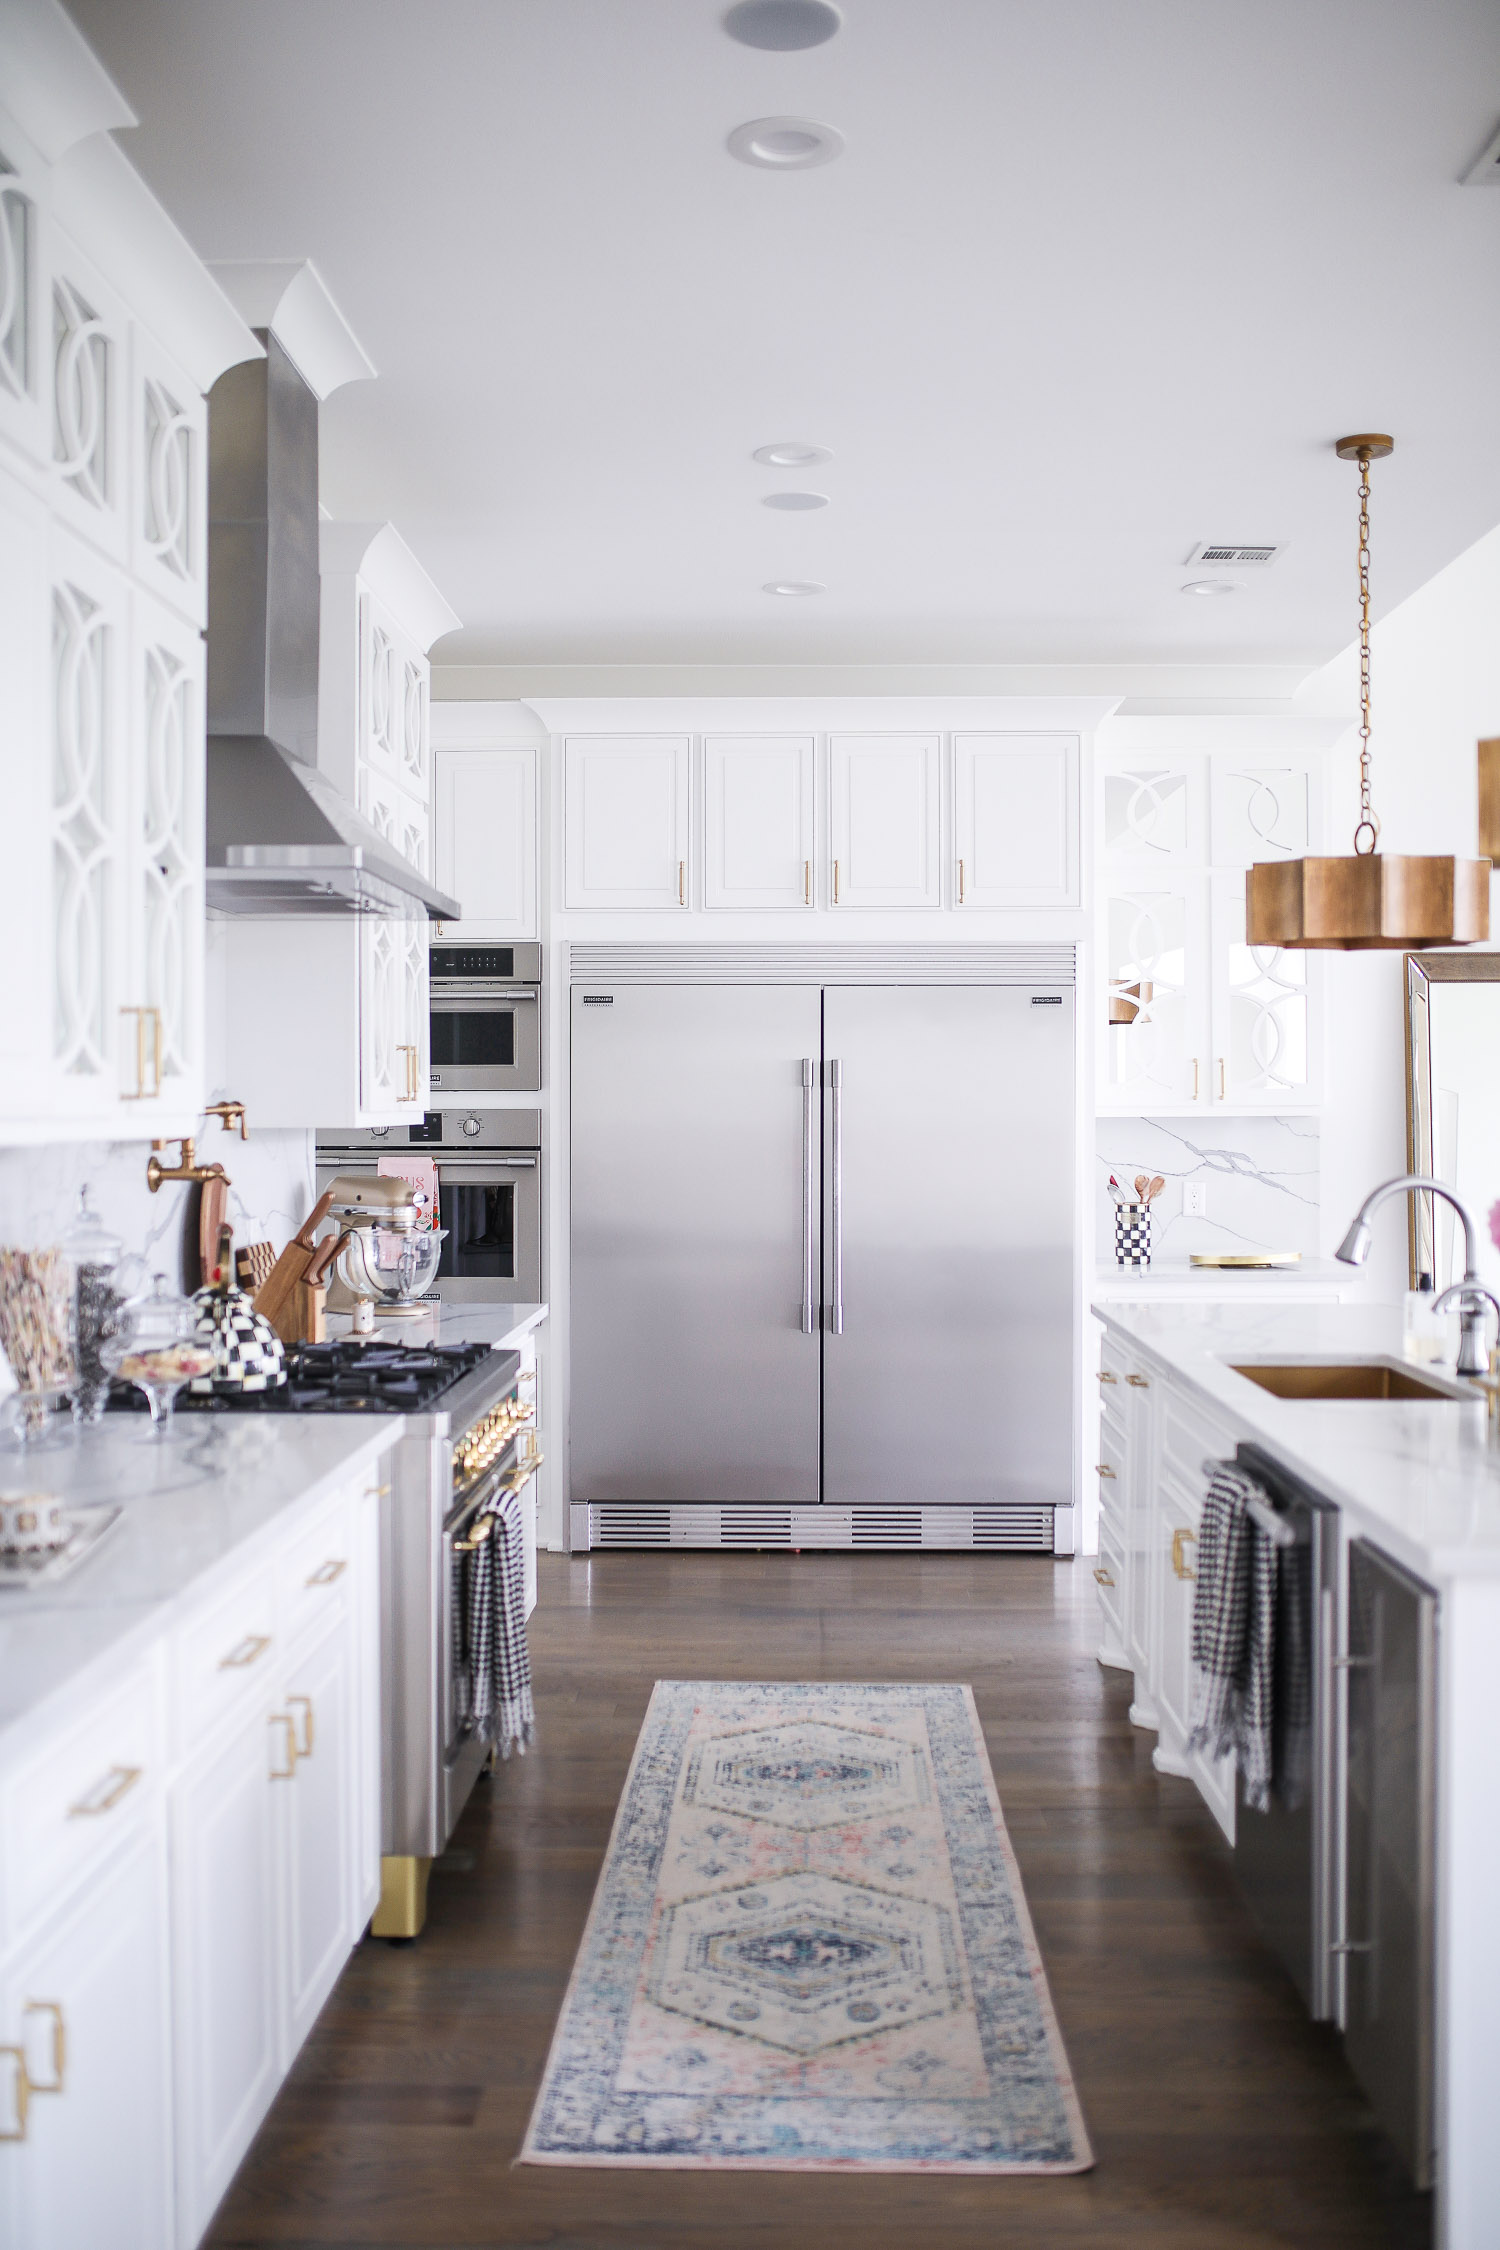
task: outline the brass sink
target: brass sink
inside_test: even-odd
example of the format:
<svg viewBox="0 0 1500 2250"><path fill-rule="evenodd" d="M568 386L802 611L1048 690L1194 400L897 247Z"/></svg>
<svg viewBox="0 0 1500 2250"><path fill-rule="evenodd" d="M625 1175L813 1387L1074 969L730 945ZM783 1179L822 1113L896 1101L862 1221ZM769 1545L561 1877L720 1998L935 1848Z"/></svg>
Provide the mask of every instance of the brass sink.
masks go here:
<svg viewBox="0 0 1500 2250"><path fill-rule="evenodd" d="M1397 1360L1369 1359L1359 1361L1282 1363L1231 1363L1232 1369L1276 1397L1289 1400L1438 1401L1449 1403L1474 1403L1478 1395L1467 1386L1437 1375L1426 1376Z"/></svg>

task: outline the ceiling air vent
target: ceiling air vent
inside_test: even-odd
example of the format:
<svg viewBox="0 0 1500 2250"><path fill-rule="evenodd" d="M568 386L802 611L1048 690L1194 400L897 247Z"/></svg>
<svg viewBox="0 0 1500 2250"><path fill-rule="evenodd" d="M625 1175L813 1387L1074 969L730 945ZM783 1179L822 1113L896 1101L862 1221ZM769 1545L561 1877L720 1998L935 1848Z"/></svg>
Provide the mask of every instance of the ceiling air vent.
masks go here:
<svg viewBox="0 0 1500 2250"><path fill-rule="evenodd" d="M1194 546L1186 559L1189 565L1207 564L1219 567L1236 567L1268 565L1285 551L1284 544L1235 544L1203 542Z"/></svg>

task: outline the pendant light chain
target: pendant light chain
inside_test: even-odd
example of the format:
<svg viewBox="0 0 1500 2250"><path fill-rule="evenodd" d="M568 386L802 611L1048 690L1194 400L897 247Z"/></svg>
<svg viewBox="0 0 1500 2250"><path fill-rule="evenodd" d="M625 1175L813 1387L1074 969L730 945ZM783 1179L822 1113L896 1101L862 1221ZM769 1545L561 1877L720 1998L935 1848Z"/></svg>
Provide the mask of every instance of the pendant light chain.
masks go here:
<svg viewBox="0 0 1500 2250"><path fill-rule="evenodd" d="M1360 818L1354 834L1353 847L1356 854L1367 856L1377 851L1380 825L1371 808L1371 676L1370 643L1369 451L1362 447L1359 454L1360 476L1359 494L1358 569L1361 614L1360 631L1360 691L1361 713L1360 736Z"/></svg>

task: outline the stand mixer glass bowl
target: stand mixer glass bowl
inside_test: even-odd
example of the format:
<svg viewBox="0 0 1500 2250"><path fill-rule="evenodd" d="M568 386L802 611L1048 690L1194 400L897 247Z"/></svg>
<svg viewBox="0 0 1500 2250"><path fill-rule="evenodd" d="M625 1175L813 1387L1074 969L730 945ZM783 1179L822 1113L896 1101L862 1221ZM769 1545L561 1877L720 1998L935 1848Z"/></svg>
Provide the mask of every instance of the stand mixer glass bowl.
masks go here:
<svg viewBox="0 0 1500 2250"><path fill-rule="evenodd" d="M357 1301L370 1302L381 1316L416 1314L426 1309L420 1302L436 1275L447 1229L398 1226L376 1219L349 1229L336 1261L339 1277Z"/></svg>

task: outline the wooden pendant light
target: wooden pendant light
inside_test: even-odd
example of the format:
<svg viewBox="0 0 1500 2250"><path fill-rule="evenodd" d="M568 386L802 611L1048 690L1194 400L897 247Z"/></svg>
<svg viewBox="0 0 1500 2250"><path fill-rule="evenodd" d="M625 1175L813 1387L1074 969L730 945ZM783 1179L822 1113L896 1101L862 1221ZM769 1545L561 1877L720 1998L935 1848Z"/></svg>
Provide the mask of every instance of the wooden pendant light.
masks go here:
<svg viewBox="0 0 1500 2250"><path fill-rule="evenodd" d="M1358 564L1360 596L1361 808L1350 857L1313 857L1253 865L1246 878L1246 934L1249 945L1342 950L1426 948L1483 941L1489 936L1489 860L1437 855L1385 855L1378 852L1379 824L1370 805L1370 708L1369 463L1393 452L1393 439L1382 434L1359 434L1336 441L1337 456L1360 463L1360 502Z"/></svg>

